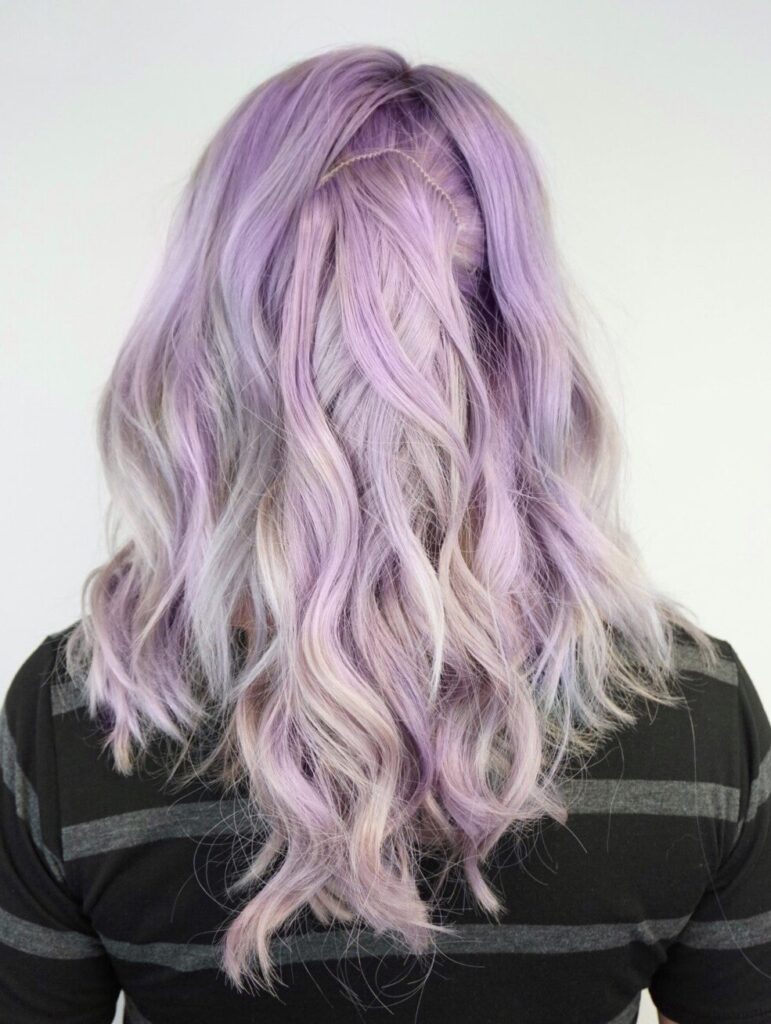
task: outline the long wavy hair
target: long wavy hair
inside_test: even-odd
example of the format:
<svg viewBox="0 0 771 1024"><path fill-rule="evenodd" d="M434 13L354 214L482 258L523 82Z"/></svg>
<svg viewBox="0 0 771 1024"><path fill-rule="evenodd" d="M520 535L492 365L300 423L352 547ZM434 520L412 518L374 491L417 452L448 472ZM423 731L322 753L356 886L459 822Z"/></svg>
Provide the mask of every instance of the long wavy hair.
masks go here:
<svg viewBox="0 0 771 1024"><path fill-rule="evenodd" d="M80 617L66 645L67 670L87 688L90 712L103 722L116 770L129 775L156 735L190 755L195 735L212 737L203 767L248 797L267 833L236 885L244 898L221 943L224 969L236 986L275 987L271 936L308 907L321 922L364 923L420 955L446 930L419 887L420 857L431 850L458 867L481 911L498 919L504 903L484 874L485 862L504 835L523 835L544 816L567 819L559 784L611 731L634 722L636 699L677 704L673 655L680 633L713 658L713 640L650 583L619 515L617 485L624 444L589 357L555 241L542 175L519 127L477 83L439 66L410 64L392 49L351 46L301 61L257 86L229 115L196 164L172 222L163 261L123 344L99 404L98 437L111 497L109 559L85 579Z"/></svg>

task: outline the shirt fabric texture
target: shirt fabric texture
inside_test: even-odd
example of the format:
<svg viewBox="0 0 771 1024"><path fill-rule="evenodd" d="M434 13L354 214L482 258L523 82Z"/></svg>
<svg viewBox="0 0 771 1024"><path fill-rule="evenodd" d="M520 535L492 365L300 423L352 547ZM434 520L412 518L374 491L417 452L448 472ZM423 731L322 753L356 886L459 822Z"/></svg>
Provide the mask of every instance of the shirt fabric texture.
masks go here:
<svg viewBox="0 0 771 1024"><path fill-rule="evenodd" d="M525 849L501 844L485 873L508 907L498 924L485 917L459 883L445 889L454 937L442 939L427 978L427 963L397 950L389 938L365 931L351 944L345 926L322 927L308 911L274 946L279 963L279 995L238 993L219 968L216 945L235 909L222 895L237 845L227 825L239 816L235 802L203 783L167 787L160 762L126 778L113 770L98 723L88 717L84 696L64 670L61 650L72 627L47 635L15 673L0 714L0 1023L5 1024L110 1024L120 990L126 992L125 1024L246 1024L374 1021L431 1024L503 1022L510 1024L629 1024L637 1020L641 991L647 987L660 1011L680 1024L768 1024L771 1020L771 726L758 692L732 645L721 639L718 666L707 671L691 641L678 631L677 675L688 705L674 709L647 703L633 726L622 727L599 747L580 776L566 783L567 823L543 819Z"/></svg>

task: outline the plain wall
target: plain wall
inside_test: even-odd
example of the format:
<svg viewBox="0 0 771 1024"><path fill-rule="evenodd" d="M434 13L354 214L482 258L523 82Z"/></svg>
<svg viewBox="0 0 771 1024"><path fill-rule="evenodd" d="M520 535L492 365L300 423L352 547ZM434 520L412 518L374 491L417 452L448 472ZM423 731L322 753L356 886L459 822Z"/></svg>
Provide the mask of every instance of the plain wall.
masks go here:
<svg viewBox="0 0 771 1024"><path fill-rule="evenodd" d="M771 706L769 510L771 506L768 415L771 379L769 285L771 222L769 125L771 4L760 2L504 2L274 3L4 1L0 7L0 84L2 183L0 194L0 439L5 498L0 504L5 641L0 650L0 690L42 637L75 621L84 574L103 558L105 493L96 453L93 423L97 396L158 257L174 201L205 142L231 108L253 86L288 63L344 42L395 46L412 62L433 61L474 76L504 104L532 142L550 191L560 247L579 289L602 326L591 343L624 428L628 452L625 485L627 520L654 579L688 608L703 627L734 645L767 704ZM656 1019L646 995L640 1021Z"/></svg>

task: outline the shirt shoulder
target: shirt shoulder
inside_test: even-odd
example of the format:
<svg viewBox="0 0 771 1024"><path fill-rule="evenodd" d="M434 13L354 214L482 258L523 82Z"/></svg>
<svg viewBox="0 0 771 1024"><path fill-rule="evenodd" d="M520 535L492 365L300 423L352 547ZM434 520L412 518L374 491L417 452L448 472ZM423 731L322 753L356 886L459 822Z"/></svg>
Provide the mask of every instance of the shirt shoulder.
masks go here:
<svg viewBox="0 0 771 1024"><path fill-rule="evenodd" d="M641 713L633 729L620 732L626 754L633 760L626 765L655 777L687 780L740 789L746 802L753 756L762 755L771 740L768 731L768 719L760 695L734 647L728 640L707 633L715 648L715 658L711 659L686 635L677 630L673 666L673 690L682 699L676 706L652 705L651 710ZM745 806L737 804L731 817L740 818Z"/></svg>
<svg viewBox="0 0 771 1024"><path fill-rule="evenodd" d="M4 703L4 711L8 721L13 721L16 726L30 725L30 716L34 717L37 710L49 700L49 687L53 674L56 657L56 643L51 636L46 635L25 658L14 674L6 691Z"/></svg>
<svg viewBox="0 0 771 1024"><path fill-rule="evenodd" d="M61 777L57 754L59 740L52 715L52 692L60 672L61 633L46 636L22 662L8 685L0 712L0 766L3 774L0 789L0 976L0 1019L26 1024L47 1020L103 1021L112 1018L118 988L109 960L71 885L63 852L60 795L66 783Z"/></svg>
<svg viewBox="0 0 771 1024"><path fill-rule="evenodd" d="M0 748L2 752L2 772L7 791L13 795L19 817L29 822L39 848L55 875L60 877L60 843L58 825L57 775L54 731L51 710L51 688L57 661L57 640L47 635L30 652L15 672L7 689L0 712Z"/></svg>
<svg viewBox="0 0 771 1024"><path fill-rule="evenodd" d="M771 755L771 727L766 707L759 691L734 645L728 640L712 637L718 653L717 661L709 662L693 643L678 641L675 662L679 687L686 699L685 709L696 778L731 787L735 790L735 820L738 831L767 786Z"/></svg>
<svg viewBox="0 0 771 1024"><path fill-rule="evenodd" d="M691 652L685 652L680 676L688 701L688 715L692 731L695 772L708 784L701 786L704 804L722 801L725 827L722 831L718 854L698 903L684 926L667 948L667 956L648 985L655 1005L668 1017L691 1024L713 1021L737 1022L771 1020L771 723L759 691L732 643L720 640L721 662L710 668Z"/></svg>

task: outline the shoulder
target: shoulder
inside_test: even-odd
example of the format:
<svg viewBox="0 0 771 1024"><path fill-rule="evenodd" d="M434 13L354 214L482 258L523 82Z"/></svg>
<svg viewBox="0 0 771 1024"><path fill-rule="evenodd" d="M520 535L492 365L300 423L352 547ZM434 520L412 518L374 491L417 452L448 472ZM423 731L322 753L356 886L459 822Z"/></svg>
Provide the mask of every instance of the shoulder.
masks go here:
<svg viewBox="0 0 771 1024"><path fill-rule="evenodd" d="M50 716L52 705L62 690L69 686L64 663L64 644L77 623L73 623L63 629L46 635L26 656L14 673L6 690L2 711L4 728L10 729L13 734L40 727L42 718Z"/></svg>
<svg viewBox="0 0 771 1024"><path fill-rule="evenodd" d="M7 687L0 711L0 772L3 784L0 796L0 823L6 845L15 835L20 851L24 848L27 835L53 877L59 881L63 878L59 823L59 786L60 776L57 758L57 735L52 713L52 692L60 671L59 656L61 639L71 627L58 633L47 635L29 652L15 672Z"/></svg>
<svg viewBox="0 0 771 1024"><path fill-rule="evenodd" d="M674 667L677 674L687 678L692 677L708 678L729 685L737 685L737 670L735 650L729 641L708 632L704 633L715 649L715 658L711 659L699 648L691 636L678 627L675 631L674 654Z"/></svg>
<svg viewBox="0 0 771 1024"><path fill-rule="evenodd" d="M638 797L656 810L681 811L717 819L728 829L736 825L746 806L750 787L764 753L771 744L766 736L767 720L760 698L734 647L727 639L707 633L715 655L711 658L685 632L677 632L674 654L671 691L679 700L672 704L643 704L633 724L616 732L600 747L589 771L608 780L621 780L633 793L632 805L638 810Z"/></svg>
<svg viewBox="0 0 771 1024"><path fill-rule="evenodd" d="M56 662L56 645L51 636L45 636L26 656L14 673L6 690L3 708L4 724L14 732L20 729L33 728L36 717L50 700L49 690Z"/></svg>
<svg viewBox="0 0 771 1024"><path fill-rule="evenodd" d="M733 734L734 738L763 742L767 739L768 719L763 699L735 646L727 640L707 633L715 648L715 659L708 658L688 636L678 633L674 653L674 669L681 692L686 696L690 710L712 718L719 709L725 715L718 724L722 726L722 735L731 737L728 725L735 725L740 732Z"/></svg>
<svg viewBox="0 0 771 1024"><path fill-rule="evenodd" d="M707 658L691 640L679 636L675 651L675 668L680 690L686 698L686 706L681 718L685 716L696 775L733 787L739 796L738 818L744 818L751 806L765 795L771 781L771 725L762 696L736 648L730 641L707 634L715 645L717 656L714 660Z"/></svg>
<svg viewBox="0 0 771 1024"><path fill-rule="evenodd" d="M64 655L64 644L77 623L73 623L61 630L48 634L26 655L8 683L0 710L0 748L6 780L14 765L29 779L55 774L56 744L56 716L67 701L81 707L86 702L79 694L76 702L73 696L74 686L66 671Z"/></svg>

